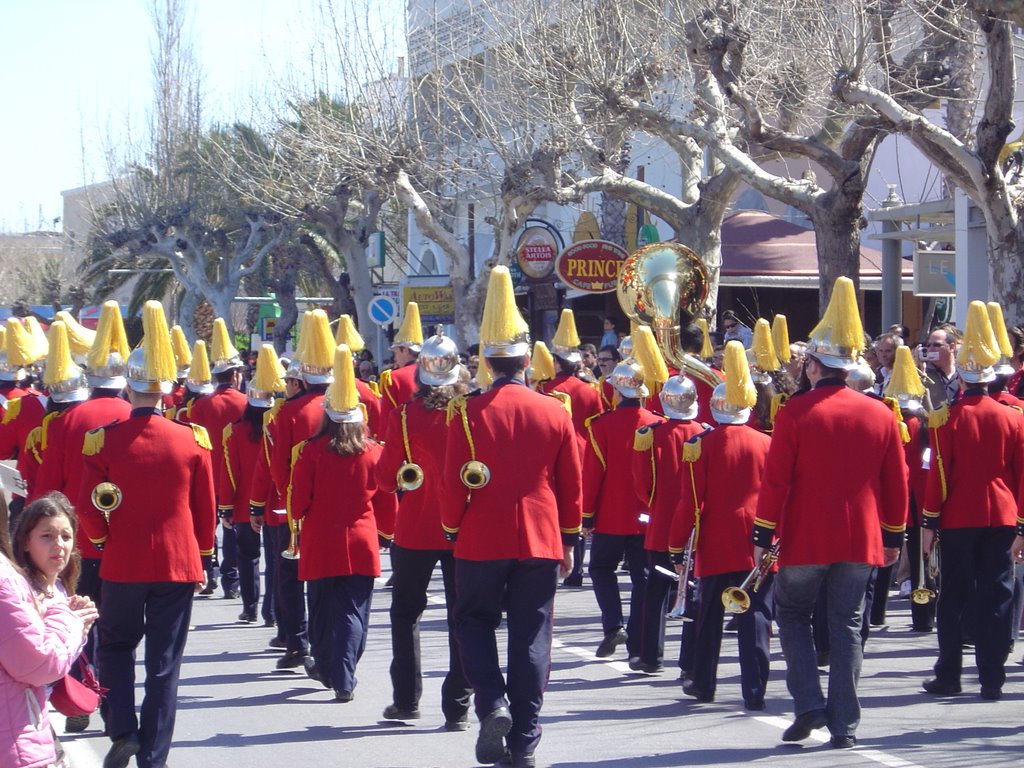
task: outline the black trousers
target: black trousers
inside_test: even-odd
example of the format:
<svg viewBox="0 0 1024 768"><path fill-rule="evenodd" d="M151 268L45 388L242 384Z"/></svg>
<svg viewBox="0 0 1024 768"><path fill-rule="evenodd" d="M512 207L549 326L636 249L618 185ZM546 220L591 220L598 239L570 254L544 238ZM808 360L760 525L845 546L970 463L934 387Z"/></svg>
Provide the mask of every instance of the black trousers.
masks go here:
<svg viewBox="0 0 1024 768"><path fill-rule="evenodd" d="M678 664L683 678L692 678L697 630L696 618L699 613L702 594L700 586L700 580L691 579L690 584L685 585L680 582L678 589L687 589L686 608L680 631L680 647Z"/></svg>
<svg viewBox="0 0 1024 768"><path fill-rule="evenodd" d="M239 585L237 537L235 528L226 528L221 524L221 555L220 562L221 584L225 598L232 591L238 589Z"/></svg>
<svg viewBox="0 0 1024 768"><path fill-rule="evenodd" d="M554 594L558 581L558 561L544 559L475 561L457 559L455 625L464 672L474 691L476 714L481 720L507 702L513 721L507 740L509 748L516 753L533 753L541 737L539 715L550 669ZM503 677L498 654L496 631L501 622L503 597L506 603L507 641L507 677Z"/></svg>
<svg viewBox="0 0 1024 768"><path fill-rule="evenodd" d="M668 552L656 552L647 550L648 571L643 602L643 619L641 628L640 649L639 655L642 662L656 665L662 662L664 654L664 643L669 595L675 582L671 577L656 570L656 566L660 565L670 571L675 571Z"/></svg>
<svg viewBox="0 0 1024 768"><path fill-rule="evenodd" d="M457 721L465 718L469 710L472 689L464 675L454 631L455 579L455 562L451 551L410 549L391 544L392 569L392 599L390 611L392 648L390 672L393 689L393 702L402 709L410 709L418 706L422 693L422 675L420 645L420 621L427 604L427 592L435 566L440 563L445 595L449 655L448 668L441 688L442 708L446 721Z"/></svg>
<svg viewBox="0 0 1024 768"><path fill-rule="evenodd" d="M191 583L130 583L103 581L104 601L99 620L99 641L97 659L100 678L107 689L106 704L107 732L113 740L138 731L141 748L136 758L139 768L162 768L167 761L175 723L179 674L189 627L195 585ZM137 647L143 639L146 676L140 716L135 715L135 656Z"/></svg>
<svg viewBox="0 0 1024 768"><path fill-rule="evenodd" d="M308 583L309 619L309 640L310 648L320 672L335 691L353 691L356 686L356 666L365 649L367 638L374 578L366 575L348 575L312 580Z"/></svg>
<svg viewBox="0 0 1024 768"><path fill-rule="evenodd" d="M1009 651L1013 590L1013 568L1009 553L1015 533L1011 526L987 528L942 529L941 534L941 587L937 608L937 621L939 656L934 668L936 678L948 683L960 683L962 668L962 644L961 625L969 602L973 605L972 620L975 656L982 687L1001 689L1005 681L1005 664Z"/></svg>
<svg viewBox="0 0 1024 768"><path fill-rule="evenodd" d="M249 521L237 523L233 527L237 548L237 570L243 609L244 613L255 616L257 612L260 596L259 569L261 550L260 535L253 530Z"/></svg>
<svg viewBox="0 0 1024 768"><path fill-rule="evenodd" d="M745 702L763 700L770 671L770 638L773 607L773 575L769 573L758 591L749 590L750 608L744 613L736 615L742 696ZM748 574L747 570L714 575L700 578L701 590L707 599L700 601L696 627L692 680L695 688L705 694L714 695L717 685L717 673L723 632L724 606L720 596L727 587L739 586Z"/></svg>
<svg viewBox="0 0 1024 768"><path fill-rule="evenodd" d="M922 560L920 526L907 527L907 551L910 564L910 579L912 591L922 585L936 592L937 586L927 575L927 562ZM936 608L936 599L926 604L919 604L911 600L911 612L912 630L920 632L930 632L934 628ZM920 576L923 572L925 584L921 585Z"/></svg>
<svg viewBox="0 0 1024 768"><path fill-rule="evenodd" d="M602 628L605 635L625 626L627 633L627 651L629 657L639 657L641 653L642 626L644 613L644 595L647 577L647 558L642 535L621 535L594 533L592 537L589 571L595 594L601 613ZM624 622L616 569L623 559L628 563L631 585L629 616L628 622Z"/></svg>
<svg viewBox="0 0 1024 768"><path fill-rule="evenodd" d="M308 641L304 584L298 577L299 560L290 560L280 555L288 546L290 539L290 533L287 525L283 524L276 527L278 539L276 556L278 592L280 599L276 606L279 631L286 642L288 652L308 653Z"/></svg>
<svg viewBox="0 0 1024 768"><path fill-rule="evenodd" d="M893 566L878 567L873 583L873 594L871 608L868 623L872 626L880 626L885 624L889 592L892 576Z"/></svg>
<svg viewBox="0 0 1024 768"><path fill-rule="evenodd" d="M277 551L277 526L265 526L261 530L262 539L264 572L264 583L263 596L260 614L266 624L276 624L276 616L277 586L276 577L278 552Z"/></svg>

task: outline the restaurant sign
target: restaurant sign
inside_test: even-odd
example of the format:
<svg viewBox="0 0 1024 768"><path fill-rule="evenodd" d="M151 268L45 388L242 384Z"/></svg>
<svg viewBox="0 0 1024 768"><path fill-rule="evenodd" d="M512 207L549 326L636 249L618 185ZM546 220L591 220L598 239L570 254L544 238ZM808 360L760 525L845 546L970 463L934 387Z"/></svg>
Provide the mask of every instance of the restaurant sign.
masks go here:
<svg viewBox="0 0 1024 768"><path fill-rule="evenodd" d="M600 240L583 240L570 245L559 254L555 267L556 274L563 283L570 287L581 291L593 293L602 293L614 291L619 273L628 254L622 247L612 242Z"/></svg>

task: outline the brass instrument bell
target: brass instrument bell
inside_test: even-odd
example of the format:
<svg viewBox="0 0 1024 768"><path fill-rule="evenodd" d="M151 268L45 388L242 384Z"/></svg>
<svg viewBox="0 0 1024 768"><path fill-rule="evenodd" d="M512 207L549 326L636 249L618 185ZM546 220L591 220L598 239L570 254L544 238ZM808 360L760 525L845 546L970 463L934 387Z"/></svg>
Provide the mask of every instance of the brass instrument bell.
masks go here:
<svg viewBox="0 0 1024 768"><path fill-rule="evenodd" d="M288 547L280 554L284 559L293 560L300 560L300 526L299 522L289 519L288 523L290 532L290 537Z"/></svg>
<svg viewBox="0 0 1024 768"><path fill-rule="evenodd" d="M403 491L412 491L417 489L422 485L424 478L423 470L418 464L406 461L402 464L397 473L397 486Z"/></svg>
<svg viewBox="0 0 1024 768"><path fill-rule="evenodd" d="M490 479L490 470L484 463L477 460L472 460L465 463L460 470L460 477L464 485L468 488L472 490L480 489L487 485Z"/></svg>
<svg viewBox="0 0 1024 768"><path fill-rule="evenodd" d="M94 507L104 514L108 519L111 512L117 509L122 504L123 496L121 489L115 484L107 480L96 485L91 492L91 500Z"/></svg>

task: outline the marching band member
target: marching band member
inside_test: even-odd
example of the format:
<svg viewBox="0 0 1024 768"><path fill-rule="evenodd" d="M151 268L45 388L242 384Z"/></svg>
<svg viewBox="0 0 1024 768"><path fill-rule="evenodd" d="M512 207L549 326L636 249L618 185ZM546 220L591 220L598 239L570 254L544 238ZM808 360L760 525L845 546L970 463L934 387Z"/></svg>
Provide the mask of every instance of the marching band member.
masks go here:
<svg viewBox="0 0 1024 768"><path fill-rule="evenodd" d="M366 644L374 577L380 575L378 535L390 536L394 519L395 496L378 491L374 470L382 448L367 437L364 411L359 402L350 350L342 344L335 353L332 380L322 401L324 414L316 433L295 446L289 497L291 519L302 523L302 549L298 576L308 584L309 642L314 661L305 665L308 675L334 691L336 702L351 703L356 683L356 666ZM307 367L314 364L316 338L312 340Z"/></svg>
<svg viewBox="0 0 1024 768"><path fill-rule="evenodd" d="M958 350L957 365L963 395L955 402L930 414L931 458L922 523L923 549L930 553L938 530L941 537L941 595L937 607L939 655L934 667L935 677L923 683L924 690L935 695L951 695L961 692L962 652L961 624L970 600L974 605L972 626L982 699L1001 699L1011 632L1013 564L1010 555L1016 519L1022 515L1021 489L1024 478L1024 415L988 397L985 385L995 376L992 366L999 358L999 349L984 302L971 302L963 340Z"/></svg>
<svg viewBox="0 0 1024 768"><path fill-rule="evenodd" d="M678 375L669 378L659 393L662 413L667 417L666 421L652 423L637 430L635 434L632 467L634 489L640 501L650 508L650 516L644 541L647 558L648 575L645 589L642 631L639 656L629 662L632 669L651 674L661 671L664 651L665 618L672 579L656 570L658 564L671 572L668 535L682 482L681 449L687 440L703 430L705 426L694 420L697 412L696 389L691 379Z"/></svg>
<svg viewBox="0 0 1024 768"><path fill-rule="evenodd" d="M415 363L423 341L422 329L417 302L407 302L402 323L391 345L394 357L395 368L380 372L380 394L381 417L385 422L390 411L409 399L416 393L415 372Z"/></svg>
<svg viewBox="0 0 1024 768"><path fill-rule="evenodd" d="M852 281L839 277L824 317L811 332L803 366L813 389L789 399L777 416L762 483L754 529L755 561L759 563L776 532L780 539L779 572L775 580L776 617L787 668L787 683L798 717L783 735L783 741L802 741L815 729L828 725L834 748L854 747L860 709L856 691L862 656L860 626L868 580L873 567L893 563L902 544L907 504L907 480L900 433L891 410L880 401L862 396L845 386L846 372L855 367L864 339ZM831 660L827 701L822 695L811 632L811 616L822 581L827 589Z"/></svg>
<svg viewBox="0 0 1024 768"><path fill-rule="evenodd" d="M419 631L419 622L427 603L427 591L435 565L440 564L445 594L449 653L448 668L440 691L446 731L466 730L472 690L465 678L455 636L455 564L452 544L445 539L440 517L445 444L438 438L446 433L446 410L453 397L465 394L468 388L460 379L463 369L458 364L458 351L453 341L443 336L439 325L435 334L423 343L417 362L418 392L413 398L390 412L383 452L376 468L377 485L385 492L401 492L394 537L390 550L393 571L390 615L391 623L392 657L390 672L393 692L392 701L382 715L387 720L419 720L419 701L422 694Z"/></svg>
<svg viewBox="0 0 1024 768"><path fill-rule="evenodd" d="M551 350L557 369L556 376L549 382L542 385L539 390L546 394L556 390L568 394L571 400L571 414L574 427L583 440L586 441L586 420L602 412L600 395L593 385L576 376L582 358L578 349L580 342L575 323L574 315L571 309L562 309L559 325L553 338Z"/></svg>
<svg viewBox="0 0 1024 768"><path fill-rule="evenodd" d="M640 347L648 352L642 362L633 356L617 365L610 380L621 398L616 409L590 418L587 423L589 441L583 468L583 525L592 532L589 572L601 614L603 638L596 651L599 658L611 656L619 644L625 644L630 659L641 657L642 616L647 564L643 547L648 505L638 499L634 491L631 471L634 437L638 428L663 420L641 405L641 399L649 395L648 383L655 384L668 380L667 370L648 328L640 327L632 338L634 356ZM628 622L624 624L616 570L623 558L628 563L631 583L630 610ZM660 363L660 372L654 370Z"/></svg>
<svg viewBox="0 0 1024 768"><path fill-rule="evenodd" d="M192 353L189 347L187 339L182 328L178 325L173 325L170 330L172 350L174 355L177 369L177 378L172 388L171 393L164 398L164 404L165 414L180 407L184 400L186 392L185 384L189 369L192 363ZM168 416L173 419L173 413Z"/></svg>
<svg viewBox="0 0 1024 768"><path fill-rule="evenodd" d="M367 426L370 436L377 440L382 434L384 427L381 423L381 402L380 395L368 384L357 377L354 382L359 394L359 400L365 408L367 413ZM339 319L335 340L337 345L347 345L355 357L365 348L365 342L357 330L350 316L344 313Z"/></svg>
<svg viewBox="0 0 1024 768"><path fill-rule="evenodd" d="M213 377L210 367L206 343L200 339L195 342L191 356L191 361L186 373L184 389L180 403L175 408L164 412L168 417L185 424L192 423L191 410L195 401L214 392Z"/></svg>
<svg viewBox="0 0 1024 768"><path fill-rule="evenodd" d="M563 577L571 569L573 545L580 529L580 470L573 426L562 405L525 387L524 372L530 362L528 327L517 310L509 269L496 265L491 272L480 335L482 355L495 380L489 391L456 401L448 432L443 478L442 523L449 538L455 541L456 577L455 626L466 676L475 691L475 709L480 722L475 758L485 765L509 758L514 768L535 766L534 752L541 736L539 716L550 665L553 604L560 564ZM504 606L506 610L508 661L506 677L502 676L495 635Z"/></svg>
<svg viewBox="0 0 1024 768"><path fill-rule="evenodd" d="M88 432L83 447L85 462L76 507L82 524L93 543L103 548L101 571L104 604L101 612L97 660L106 688L106 726L113 743L104 761L105 768L125 768L134 755L141 766L165 765L173 736L179 674L189 627L194 589L204 581L202 559L212 556L216 518L209 440L202 426L185 427L162 417L160 410L162 395L168 392L177 374L162 306L152 300L143 307L144 345L132 352L127 361L127 381L132 411L129 419ZM135 709L135 653L141 639L145 638L146 689L139 718Z"/></svg>
<svg viewBox="0 0 1024 768"><path fill-rule="evenodd" d="M729 588L738 587L756 564L749 543L770 437L747 425L757 396L742 344L736 340L726 343L724 363L726 382L717 386L709 405L718 426L691 439L682 452L684 464L668 544L673 556L681 555L694 528L694 573L700 580L701 599L697 615L692 678L683 688L684 693L702 702L714 701L723 628L724 604L720 597ZM741 688L745 707L749 710L764 710L764 699L769 673L772 606L770 574L757 591L747 590L751 604L737 618Z"/></svg>
<svg viewBox="0 0 1024 768"><path fill-rule="evenodd" d="M6 326L0 326L0 421L2 421L8 403L13 400L30 394L31 390L26 386L27 375L23 366L26 365L17 348L9 349L7 338ZM9 318L6 323L17 322L16 318Z"/></svg>
<svg viewBox="0 0 1024 768"><path fill-rule="evenodd" d="M7 400L4 404L4 414L0 426L0 460L16 459L16 468L27 485L25 494L13 493L10 505L10 526L15 526L26 496L30 489L30 482L38 465L30 452L26 450L26 442L31 432L40 426L47 410L47 398L28 388L26 394ZM46 357L48 349L40 344L17 318L7 318L5 339L8 365L13 369L13 375L17 377L19 371Z"/></svg>

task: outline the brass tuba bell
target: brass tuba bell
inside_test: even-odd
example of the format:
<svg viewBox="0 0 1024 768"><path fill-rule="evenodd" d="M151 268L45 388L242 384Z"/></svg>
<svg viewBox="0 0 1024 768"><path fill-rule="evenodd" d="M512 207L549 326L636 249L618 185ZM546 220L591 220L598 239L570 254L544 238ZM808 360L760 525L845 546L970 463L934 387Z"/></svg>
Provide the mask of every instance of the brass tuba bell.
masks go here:
<svg viewBox="0 0 1024 768"><path fill-rule="evenodd" d="M95 508L101 512L109 519L110 513L118 508L122 502L123 496L121 489L115 484L107 480L96 485L91 492L91 500Z"/></svg>
<svg viewBox="0 0 1024 768"><path fill-rule="evenodd" d="M397 482L398 488L404 491L412 491L417 489L422 485L424 478L423 470L418 464L410 462L404 462L400 467L397 473Z"/></svg>
<svg viewBox="0 0 1024 768"><path fill-rule="evenodd" d="M472 460L465 463L460 470L460 477L464 485L471 490L479 489L487 485L490 479L490 470L484 463L477 460Z"/></svg>

